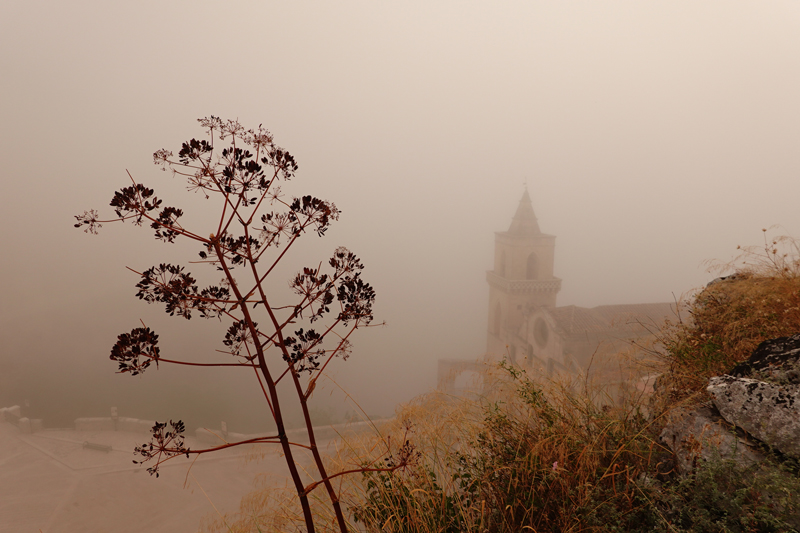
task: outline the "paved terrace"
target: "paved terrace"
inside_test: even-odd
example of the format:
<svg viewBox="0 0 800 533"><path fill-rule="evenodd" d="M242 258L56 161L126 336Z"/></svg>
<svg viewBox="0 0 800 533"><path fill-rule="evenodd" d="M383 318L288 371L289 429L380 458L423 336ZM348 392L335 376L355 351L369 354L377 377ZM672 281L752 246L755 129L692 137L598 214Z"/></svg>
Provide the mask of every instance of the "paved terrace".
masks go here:
<svg viewBox="0 0 800 533"><path fill-rule="evenodd" d="M286 468L277 445L261 445L258 449L266 452L265 459L245 463L245 447L207 454L198 459L189 472L190 459L176 458L161 467L159 479L146 473L146 465L132 464L134 446L149 441L149 436L141 432L98 430L42 430L26 434L14 424L0 421L0 532L65 533L82 532L128 532L175 533L196 531L204 517L216 515L215 508L221 512L236 510L242 497L253 489L256 475L265 474L282 486L286 479ZM190 448L207 447L206 443L187 437L186 443ZM112 447L110 452L83 446L85 442Z"/></svg>

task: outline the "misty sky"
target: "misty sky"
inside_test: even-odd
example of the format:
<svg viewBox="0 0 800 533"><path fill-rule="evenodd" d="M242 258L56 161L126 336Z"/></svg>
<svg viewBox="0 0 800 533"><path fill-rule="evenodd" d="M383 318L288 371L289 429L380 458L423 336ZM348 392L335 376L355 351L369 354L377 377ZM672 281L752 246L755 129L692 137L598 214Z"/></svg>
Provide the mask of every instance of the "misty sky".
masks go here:
<svg viewBox="0 0 800 533"><path fill-rule="evenodd" d="M152 152L202 134L195 119L212 114L237 119L250 128L263 123L299 161L298 177L285 190L291 194L313 194L335 202L344 214L324 239L313 241L289 262L287 273L325 258L340 244L356 252L366 263L365 277L378 290L377 318L389 324L356 336L354 357L333 369L335 378L375 413L391 413L393 403L433 387L438 357L479 357L485 346L488 291L484 272L492 267L494 232L506 230L526 182L543 232L557 235L555 272L564 281L559 306L667 301L712 279L700 263L709 259L731 259L738 244L759 244L764 226L782 225L777 232L800 236L800 2L708 1L620 2L303 2L40 2L5 0L0 4L0 129L2 252L0 256L0 372L87 391L103 380L134 389L193 377L163 369L161 378L117 376L107 356L117 334L137 326L140 317L162 334L164 350L202 357L209 349L202 322L180 323L134 298L136 277L124 267L143 269L162 261L184 262L196 252L155 242L147 230L111 224L95 238L72 228L72 216L94 207L109 215L112 192L128 184L126 169L174 205L198 206L190 215L203 222L203 206L152 164ZM224 389L228 375L212 378Z"/></svg>

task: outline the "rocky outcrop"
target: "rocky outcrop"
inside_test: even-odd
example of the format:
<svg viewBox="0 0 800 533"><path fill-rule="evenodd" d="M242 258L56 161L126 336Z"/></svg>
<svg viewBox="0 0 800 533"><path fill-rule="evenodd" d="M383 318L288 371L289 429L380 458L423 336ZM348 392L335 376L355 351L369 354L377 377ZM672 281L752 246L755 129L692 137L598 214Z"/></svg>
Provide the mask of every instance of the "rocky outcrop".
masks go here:
<svg viewBox="0 0 800 533"><path fill-rule="evenodd" d="M718 277L713 280L706 285L706 288L711 287L719 283L727 281L730 282L748 278L749 277L747 273L743 272L736 272L732 274L727 276Z"/></svg>
<svg viewBox="0 0 800 533"><path fill-rule="evenodd" d="M790 456L800 458L800 388L796 385L781 385L749 378L741 378L728 375L712 378L707 389L712 396L714 404L724 419L738 427L770 447Z"/></svg>
<svg viewBox="0 0 800 533"><path fill-rule="evenodd" d="M800 384L800 333L792 336L778 338L761 343L747 361L737 364L729 374L736 377L751 377L781 384Z"/></svg>
<svg viewBox="0 0 800 533"><path fill-rule="evenodd" d="M736 365L729 374L712 378L707 388L713 404L692 411L678 410L672 413L671 419L661 434L661 440L675 453L677 469L682 473L689 473L699 461L708 460L714 456L733 459L745 466L764 459L765 455L761 450L768 449L790 457L800 458L800 334L762 342L746 362Z"/></svg>
<svg viewBox="0 0 800 533"><path fill-rule="evenodd" d="M675 456L675 465L679 473L685 474L691 472L699 462L712 460L716 458L733 459L743 466L751 466L764 458L753 445L755 444L743 434L737 434L734 428L728 423L711 407L702 407L695 410L680 409L671 413L671 419L660 435L661 440L671 449Z"/></svg>

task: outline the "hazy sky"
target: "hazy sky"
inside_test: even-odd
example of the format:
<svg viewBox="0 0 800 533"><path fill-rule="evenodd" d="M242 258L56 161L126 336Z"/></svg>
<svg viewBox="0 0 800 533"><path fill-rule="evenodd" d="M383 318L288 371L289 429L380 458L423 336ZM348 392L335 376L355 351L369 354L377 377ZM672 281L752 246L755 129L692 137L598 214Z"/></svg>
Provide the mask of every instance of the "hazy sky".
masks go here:
<svg viewBox="0 0 800 533"><path fill-rule="evenodd" d="M299 256L288 272L345 245L362 257L378 294L377 316L389 324L360 334L353 357L335 368L336 378L375 412L389 413L394 402L433 387L438 357L479 357L485 345L488 291L484 272L492 267L493 232L506 230L526 182L542 229L557 236L556 275L563 279L560 306L666 301L711 279L700 264L707 259L730 259L738 244L758 244L763 226L783 225L782 233L800 236L800 3L713 1L615 2L411 2L39 2L4 0L0 5L0 155L3 191L0 199L3 251L0 255L0 373L26 373L47 382L92 391L75 377L129 384L106 358L117 334L135 327L141 317L161 333L165 349L200 353L210 346L198 340L206 323L182 324L133 298L136 277L124 269L192 258L130 227L108 226L95 238L72 228L72 216L92 207L107 213L113 191L127 184L126 170L179 206L184 204L181 186L152 165L152 152L202 134L194 119L212 114L270 128L278 143L294 154L301 168L288 193L311 193L333 201L343 212L341 221ZM144 376L131 390L166 380ZM171 380L191 379L162 369Z"/></svg>

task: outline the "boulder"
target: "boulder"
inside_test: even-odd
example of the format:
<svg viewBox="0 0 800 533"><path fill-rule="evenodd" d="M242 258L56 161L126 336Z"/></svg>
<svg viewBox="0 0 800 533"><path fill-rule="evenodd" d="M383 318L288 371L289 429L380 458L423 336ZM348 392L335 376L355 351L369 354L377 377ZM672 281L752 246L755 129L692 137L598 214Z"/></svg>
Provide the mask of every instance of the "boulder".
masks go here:
<svg viewBox="0 0 800 533"><path fill-rule="evenodd" d="M661 440L674 452L677 470L684 474L690 472L698 462L715 458L732 459L744 467L765 459L764 445L787 456L800 459L800 334L766 341L760 344L748 360L735 366L728 375L710 378L707 388L714 405L693 410L679 409L672 412L672 418L661 434ZM665 387L665 377L656 381L656 392Z"/></svg>
<svg viewBox="0 0 800 533"><path fill-rule="evenodd" d="M733 459L742 466L749 466L763 460L763 455L754 447L755 443L742 434L737 434L731 426L714 410L708 407L701 407L695 410L679 409L672 412L670 421L661 432L660 439L675 454L676 468L680 474L689 474L700 461L707 461L719 458L724 459Z"/></svg>
<svg viewBox="0 0 800 533"><path fill-rule="evenodd" d="M775 450L793 457L800 458L800 334L763 341L746 361L738 364L726 375L711 378L707 390L712 397L714 405L725 419Z"/></svg>
<svg viewBox="0 0 800 533"><path fill-rule="evenodd" d="M800 386L778 384L756 379L726 375L712 378L707 388L713 399L713 403L725 419L771 447L789 456L800 458Z"/></svg>
<svg viewBox="0 0 800 533"><path fill-rule="evenodd" d="M746 279L750 276L746 273L742 272L736 272L732 274L727 276L718 277L713 280L706 285L707 288L722 282L726 281L730 282L745 279Z"/></svg>
<svg viewBox="0 0 800 533"><path fill-rule="evenodd" d="M780 384L800 384L800 333L787 337L782 337L762 342L756 349L748 360L738 364L731 370L730 375L737 377L747 377L776 382Z"/></svg>

